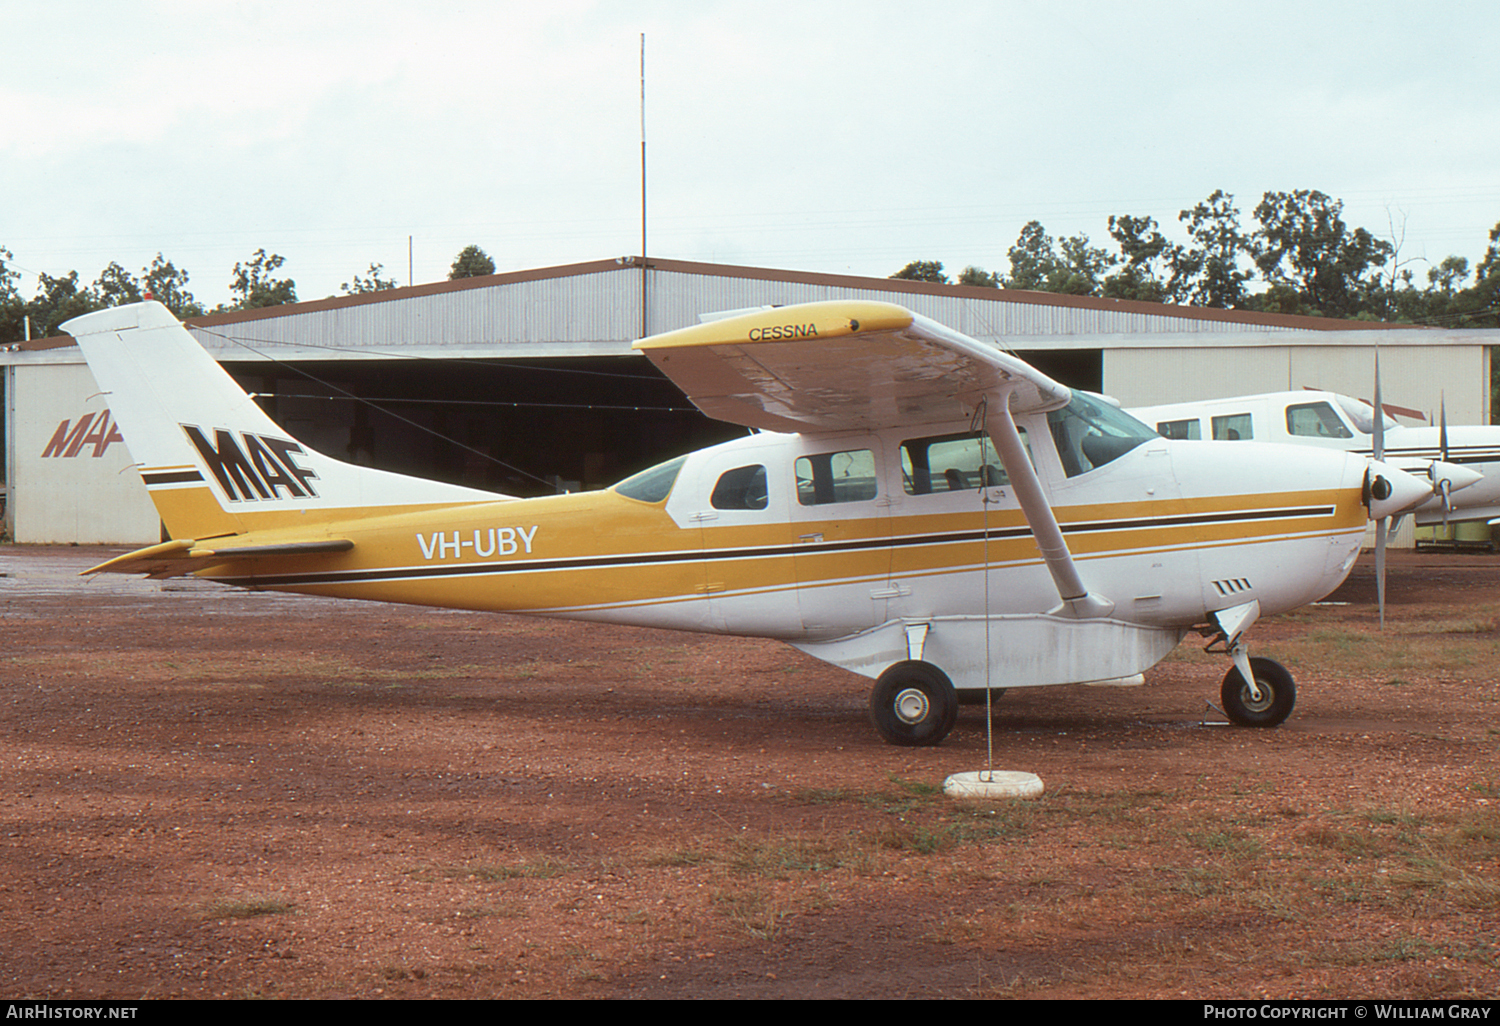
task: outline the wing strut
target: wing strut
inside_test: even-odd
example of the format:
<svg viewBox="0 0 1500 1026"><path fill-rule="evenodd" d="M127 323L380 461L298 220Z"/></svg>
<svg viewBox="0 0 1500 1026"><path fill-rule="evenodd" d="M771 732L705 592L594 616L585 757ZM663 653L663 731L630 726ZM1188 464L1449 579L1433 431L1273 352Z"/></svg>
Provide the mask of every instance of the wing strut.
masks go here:
<svg viewBox="0 0 1500 1026"><path fill-rule="evenodd" d="M1113 601L1089 593L1081 578L1019 435L1009 408L1010 393L1006 391L998 403L989 404L985 417L986 427L995 444L1021 509L1063 602L1048 615L1080 619L1110 616L1114 609Z"/></svg>

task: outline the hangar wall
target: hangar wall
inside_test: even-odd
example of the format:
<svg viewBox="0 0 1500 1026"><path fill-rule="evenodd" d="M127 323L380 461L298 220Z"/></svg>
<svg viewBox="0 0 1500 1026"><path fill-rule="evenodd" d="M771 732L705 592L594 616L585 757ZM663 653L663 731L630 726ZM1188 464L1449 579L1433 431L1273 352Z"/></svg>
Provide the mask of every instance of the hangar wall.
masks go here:
<svg viewBox="0 0 1500 1026"><path fill-rule="evenodd" d="M11 430L8 516L15 541L42 544L154 543L160 539L160 522L108 408L108 396L101 394L86 366L80 363L50 363L15 368Z"/></svg>
<svg viewBox="0 0 1500 1026"><path fill-rule="evenodd" d="M1104 353L1104 390L1127 407L1142 406L1309 388L1330 390L1368 400L1373 394L1376 347L1366 344L1323 345L1304 341L1297 345L1105 348ZM1490 424L1489 396L1490 350L1479 344L1422 345L1409 343L1379 347L1383 402L1423 412L1423 418L1435 423L1444 402L1450 424Z"/></svg>

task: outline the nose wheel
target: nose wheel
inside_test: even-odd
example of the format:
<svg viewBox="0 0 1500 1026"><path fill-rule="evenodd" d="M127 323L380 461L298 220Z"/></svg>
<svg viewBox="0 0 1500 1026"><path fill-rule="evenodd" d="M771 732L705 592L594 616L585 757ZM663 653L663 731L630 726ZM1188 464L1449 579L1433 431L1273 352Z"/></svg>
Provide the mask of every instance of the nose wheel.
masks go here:
<svg viewBox="0 0 1500 1026"><path fill-rule="evenodd" d="M1294 679L1285 667L1273 660L1258 657L1247 660L1256 686L1251 688L1238 667L1231 667L1222 684L1221 695L1223 708L1230 721L1238 726L1259 727L1276 727L1292 713L1296 698Z"/></svg>

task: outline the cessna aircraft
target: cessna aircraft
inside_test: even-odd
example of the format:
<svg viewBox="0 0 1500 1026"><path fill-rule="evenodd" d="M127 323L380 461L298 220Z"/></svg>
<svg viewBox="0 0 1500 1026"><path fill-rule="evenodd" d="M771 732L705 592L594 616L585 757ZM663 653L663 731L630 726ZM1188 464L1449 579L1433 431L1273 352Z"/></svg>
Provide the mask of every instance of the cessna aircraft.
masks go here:
<svg viewBox="0 0 1500 1026"><path fill-rule="evenodd" d="M344 464L305 447L269 419L161 304L149 302L91 313L63 325L79 342L172 539L119 557L86 571L198 576L241 587L775 638L872 679L871 718L887 742L935 745L952 729L959 699L990 689L1138 679L1196 627L1231 658L1220 696L1234 723L1272 727L1287 718L1296 697L1292 676L1271 660L1249 658L1243 636L1257 618L1320 599L1346 578L1370 517L1394 516L1431 498L1432 482L1357 454L1285 446L1168 441L1097 396L1072 391L1017 359L894 304L835 300L745 313L635 342L705 413L755 433L656 466L602 491L521 499Z"/></svg>
<svg viewBox="0 0 1500 1026"><path fill-rule="evenodd" d="M1375 456L1375 413L1372 404L1332 392L1311 389L1129 409L1129 413L1171 439L1254 440L1303 444ZM1389 412L1420 417L1420 413L1383 405L1384 461L1409 472L1430 477L1435 493L1413 512L1416 523L1423 526L1450 521L1487 520L1500 516L1500 425L1447 427L1445 413L1439 426L1403 427Z"/></svg>

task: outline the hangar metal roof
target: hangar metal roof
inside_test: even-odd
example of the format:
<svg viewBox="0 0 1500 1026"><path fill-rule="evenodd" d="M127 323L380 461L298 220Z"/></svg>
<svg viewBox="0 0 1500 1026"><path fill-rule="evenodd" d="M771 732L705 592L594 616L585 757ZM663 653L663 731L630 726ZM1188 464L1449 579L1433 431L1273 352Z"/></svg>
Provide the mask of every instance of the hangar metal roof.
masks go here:
<svg viewBox="0 0 1500 1026"><path fill-rule="evenodd" d="M310 360L408 358L429 352L435 357L549 357L627 355L635 338L694 324L701 313L830 299L876 299L897 302L983 341L1018 349L1263 346L1274 336L1276 345L1369 345L1371 331L1381 332L1380 344L1500 345L1500 332L1446 330L1021 291L633 257L512 272L197 318L188 327L220 360L251 361L264 358ZM26 349L48 349L71 344L65 337L24 344Z"/></svg>

